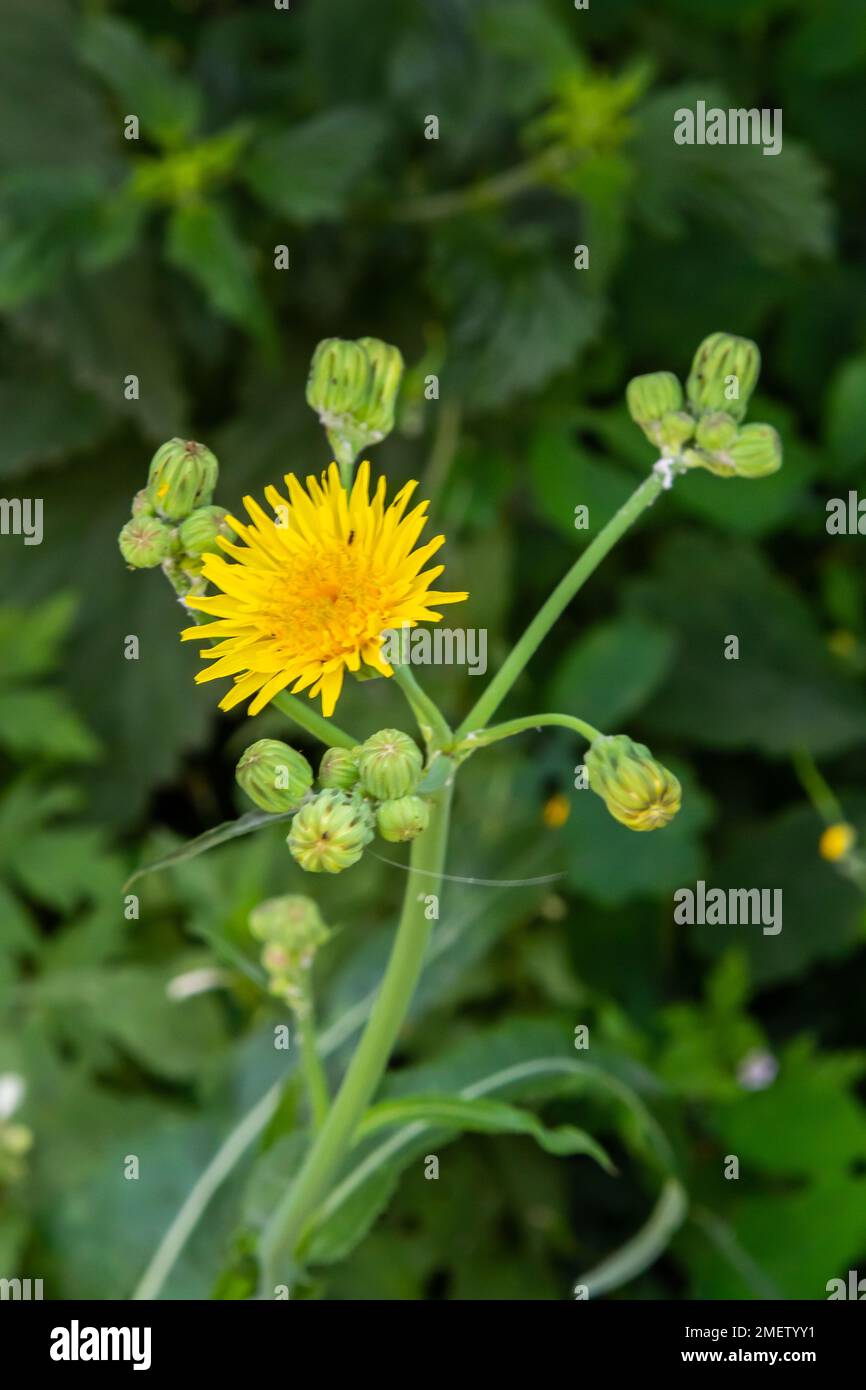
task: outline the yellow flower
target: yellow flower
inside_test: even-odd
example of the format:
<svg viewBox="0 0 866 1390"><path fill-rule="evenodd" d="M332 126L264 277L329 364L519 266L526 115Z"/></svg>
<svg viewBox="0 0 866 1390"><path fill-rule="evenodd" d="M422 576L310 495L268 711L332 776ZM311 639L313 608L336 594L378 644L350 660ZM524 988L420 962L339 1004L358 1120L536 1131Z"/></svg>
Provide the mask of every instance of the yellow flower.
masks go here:
<svg viewBox="0 0 866 1390"><path fill-rule="evenodd" d="M843 858L852 847L856 839L856 832L850 824L840 822L827 827L822 834L819 841L819 852L822 858L830 862L836 862Z"/></svg>
<svg viewBox="0 0 866 1390"><path fill-rule="evenodd" d="M269 517L251 496L244 499L251 525L226 517L240 544L220 538L219 545L237 564L213 553L204 557L203 574L221 593L186 599L187 605L213 617L215 621L183 630L182 638L216 643L200 654L212 664L196 676L198 682L232 676L235 683L219 703L227 710L250 697L249 715L254 715L286 687L321 697L324 716L333 714L346 671L358 671L363 662L388 677L394 673L380 653L382 632L442 618L432 605L465 601L467 593L438 592L429 587L445 567L422 568L446 539L441 535L413 550L426 521L426 502L405 513L417 484L409 481L386 507L384 478L379 478L373 497L369 497L370 464L363 462L350 493L343 487L335 463L319 480L309 475L305 490L293 473L286 476L288 500L271 485L264 492L277 517Z"/></svg>
<svg viewBox="0 0 866 1390"><path fill-rule="evenodd" d="M561 793L554 793L543 806L542 818L545 825L550 828L560 828L568 821L570 813L570 804L567 798Z"/></svg>

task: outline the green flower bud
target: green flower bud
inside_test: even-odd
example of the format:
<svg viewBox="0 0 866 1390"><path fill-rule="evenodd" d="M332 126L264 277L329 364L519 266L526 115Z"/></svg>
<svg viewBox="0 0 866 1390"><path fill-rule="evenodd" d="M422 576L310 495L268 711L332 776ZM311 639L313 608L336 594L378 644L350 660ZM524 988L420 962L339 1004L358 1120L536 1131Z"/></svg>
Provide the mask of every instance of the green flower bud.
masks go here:
<svg viewBox="0 0 866 1390"><path fill-rule="evenodd" d="M682 456L682 461L687 468L701 467L717 476L729 478L734 476L733 466L727 461L728 456L722 452L715 454L703 449L695 448L690 448L685 450Z"/></svg>
<svg viewBox="0 0 866 1390"><path fill-rule="evenodd" d="M263 901L250 913L249 924L252 936L265 943L261 957L262 963L269 976L269 990L299 1010L309 1006L304 976L311 968L316 951L329 939L331 933L323 921L315 902L301 895L287 895Z"/></svg>
<svg viewBox="0 0 866 1390"><path fill-rule="evenodd" d="M421 778L423 759L420 749L408 735L397 730L385 729L371 736L361 747L358 760L362 789L377 800L392 800L406 796L413 792Z"/></svg>
<svg viewBox="0 0 866 1390"><path fill-rule="evenodd" d="M121 553L127 564L133 568L152 568L157 566L170 556L175 543L175 539L172 529L156 517L145 515L134 516L119 533L118 542Z"/></svg>
<svg viewBox="0 0 866 1390"><path fill-rule="evenodd" d="M148 497L159 514L170 520L182 520L198 507L210 504L218 475L218 464L214 455L201 443L174 438L163 445L155 454L149 468L147 491Z"/></svg>
<svg viewBox="0 0 866 1390"><path fill-rule="evenodd" d="M725 333L714 333L706 338L696 351L687 383L688 402L696 414L723 411L729 414L738 422L744 418L760 372L761 358L757 345L752 340Z"/></svg>
<svg viewBox="0 0 866 1390"><path fill-rule="evenodd" d="M585 759L590 788L604 800L608 810L615 819L634 831L648 831L665 826L679 810L681 802L681 787L675 776L654 759L646 746L633 742L627 735L599 736L592 744Z"/></svg>
<svg viewBox="0 0 866 1390"><path fill-rule="evenodd" d="M275 814L296 810L312 786L313 774L310 764L302 754L281 741L262 738L248 747L237 764L235 776L238 784L256 806L265 811Z"/></svg>
<svg viewBox="0 0 866 1390"><path fill-rule="evenodd" d="M727 411L715 411L701 417L697 423L695 434L697 443L700 448L713 452L727 449L736 437L737 431L737 422Z"/></svg>
<svg viewBox="0 0 866 1390"><path fill-rule="evenodd" d="M415 794L395 799L381 802L376 813L377 828L383 839L393 842L400 842L413 840L427 828L430 816L429 803Z"/></svg>
<svg viewBox="0 0 866 1390"><path fill-rule="evenodd" d="M379 442L393 430L395 408L404 368L403 357L396 347L374 338L361 338L358 343L367 356L370 371L367 385L355 414L360 423L370 431L370 442Z"/></svg>
<svg viewBox="0 0 866 1390"><path fill-rule="evenodd" d="M656 427L658 433L657 442L666 455L678 455L686 442L692 438L695 430L695 421L691 415L684 411L668 412Z"/></svg>
<svg viewBox="0 0 866 1390"><path fill-rule="evenodd" d="M136 493L133 498L131 510L132 516L136 517L144 515L149 516L155 515L154 508L149 496L146 488Z"/></svg>
<svg viewBox="0 0 866 1390"><path fill-rule="evenodd" d="M342 426L344 417L354 415L369 387L371 372L369 359L360 343L330 337L320 342L313 355L307 386L306 397L309 405L317 412L322 423L328 428Z"/></svg>
<svg viewBox="0 0 866 1390"><path fill-rule="evenodd" d="M653 444L660 444L658 431L661 420L670 413L679 411L683 400L682 386L676 376L669 372L657 372L634 377L626 387L626 402L631 417Z"/></svg>
<svg viewBox="0 0 866 1390"><path fill-rule="evenodd" d="M767 476L778 471L782 464L782 442L776 430L768 424L752 423L742 427L733 443L725 453L730 460L736 476L749 479L755 479Z"/></svg>
<svg viewBox="0 0 866 1390"><path fill-rule="evenodd" d="M179 539L182 550L189 556L198 557L210 552L219 552L220 548L217 542L219 537L231 538L231 528L225 524L225 518L228 514L224 508L213 505L199 507L183 521L179 529Z"/></svg>
<svg viewBox="0 0 866 1390"><path fill-rule="evenodd" d="M394 409L403 369L403 361L398 349L376 339L367 338L354 342L332 338L322 341L314 352L307 388L307 401L318 414L339 463L352 463L360 452L368 446L381 441L393 427Z"/></svg>
<svg viewBox="0 0 866 1390"><path fill-rule="evenodd" d="M326 750L320 763L318 780L321 787L325 789L338 789L346 791L353 790L359 779L359 772L355 753L351 750L340 747L334 747Z"/></svg>
<svg viewBox="0 0 866 1390"><path fill-rule="evenodd" d="M373 834L371 811L360 798L335 789L324 790L303 806L293 820L287 843L292 856L304 871L338 873L358 862Z"/></svg>

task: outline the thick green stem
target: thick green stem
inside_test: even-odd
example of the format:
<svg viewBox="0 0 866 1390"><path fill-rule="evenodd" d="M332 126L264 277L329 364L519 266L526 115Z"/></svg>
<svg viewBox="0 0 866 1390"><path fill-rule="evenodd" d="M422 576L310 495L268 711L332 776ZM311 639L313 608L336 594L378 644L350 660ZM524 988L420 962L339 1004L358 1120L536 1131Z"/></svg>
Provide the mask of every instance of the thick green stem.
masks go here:
<svg viewBox="0 0 866 1390"><path fill-rule="evenodd" d="M338 746L351 749L357 746L358 740L337 726L330 720L319 714L307 697L301 698L282 692L273 698L272 703L301 727L328 746Z"/></svg>
<svg viewBox="0 0 866 1390"><path fill-rule="evenodd" d="M311 991L308 982L305 986L303 1003L297 1015L298 1031L300 1035L302 1066L314 1129L320 1130L327 1116L330 1104L330 1096L327 1078L318 1049L314 1009Z"/></svg>
<svg viewBox="0 0 866 1390"><path fill-rule="evenodd" d="M654 470L635 491L586 549L553 591L522 635L501 667L457 731L458 739L485 725L506 696L541 643L583 584L629 527L656 498L665 485L663 476Z"/></svg>
<svg viewBox="0 0 866 1390"><path fill-rule="evenodd" d="M393 662L392 666L395 680L402 690L418 723L426 744L438 748L443 748L451 741L452 732L447 722L435 703L425 692L409 667Z"/></svg>
<svg viewBox="0 0 866 1390"><path fill-rule="evenodd" d="M400 922L383 981L366 1028L325 1121L297 1177L272 1216L261 1241L262 1289L270 1297L284 1270L291 1277L294 1255L304 1226L324 1198L350 1146L355 1128L379 1085L420 976L432 927L427 908L428 895L437 893L445 859L450 813L451 788L446 788L432 797L431 817L428 829L414 841Z"/></svg>
<svg viewBox="0 0 866 1390"><path fill-rule="evenodd" d="M566 714L548 713L520 718L487 728L474 731L465 735L453 750L456 757L467 756L478 749L525 732L548 726L564 727L579 734L591 743L601 736L600 731L581 719Z"/></svg>

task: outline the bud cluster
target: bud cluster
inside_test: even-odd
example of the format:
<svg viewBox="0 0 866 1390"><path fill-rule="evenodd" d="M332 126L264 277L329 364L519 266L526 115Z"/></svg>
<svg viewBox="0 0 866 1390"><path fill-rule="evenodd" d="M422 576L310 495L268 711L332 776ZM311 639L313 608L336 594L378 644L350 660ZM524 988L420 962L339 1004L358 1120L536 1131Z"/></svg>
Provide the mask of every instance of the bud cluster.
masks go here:
<svg viewBox="0 0 866 1390"><path fill-rule="evenodd" d="M251 745L243 754L236 768L236 781L257 807L273 814L295 813L286 842L295 861L307 872L338 873L358 862L376 830L387 842L408 842L427 830L430 814L429 801L416 793L423 773L423 755L415 742L400 730L384 729L353 749L335 747L325 750L318 772L319 791L313 791L313 769L302 754L276 739L262 739Z"/></svg>
<svg viewBox="0 0 866 1390"><path fill-rule="evenodd" d="M725 333L713 333L697 348L684 391L677 377L668 372L656 372L632 378L626 389L626 400L630 416L666 459L676 462L683 470L700 467L720 477L754 479L774 474L782 465L782 445L777 431L767 423L742 424L760 372L760 351L752 340Z"/></svg>
<svg viewBox="0 0 866 1390"><path fill-rule="evenodd" d="M251 934L263 944L261 959L269 978L269 991L283 1000L299 1013L309 1006L308 975L318 948L327 942L331 934L313 900L300 895L287 895L263 901L250 913L249 922Z"/></svg>
<svg viewBox="0 0 866 1390"><path fill-rule="evenodd" d="M119 547L123 557L130 568L154 568L160 565L180 595L204 589L202 574L203 556L219 549L219 537L230 537L225 510L211 502L218 477L218 460L206 446L195 441L174 438L161 446L151 459L146 486L133 498L130 518L119 534Z"/></svg>

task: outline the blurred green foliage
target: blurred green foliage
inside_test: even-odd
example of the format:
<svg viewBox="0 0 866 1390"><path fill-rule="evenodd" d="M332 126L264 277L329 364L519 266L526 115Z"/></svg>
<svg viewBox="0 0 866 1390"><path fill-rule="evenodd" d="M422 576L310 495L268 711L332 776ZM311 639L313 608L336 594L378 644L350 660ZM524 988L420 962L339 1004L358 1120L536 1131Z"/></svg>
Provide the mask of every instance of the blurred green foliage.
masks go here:
<svg viewBox="0 0 866 1390"><path fill-rule="evenodd" d="M126 1298L188 1191L233 1125L295 1060L272 1046L275 1023L244 922L267 893L306 890L275 826L141 882L139 916L130 916L122 885L131 869L237 812L230 769L251 738L287 733L281 715L220 717L175 634L181 615L161 577L125 573L114 542L155 445L177 433L204 439L222 459L219 501L227 506L286 471L315 472L328 461L302 386L318 339L372 334L399 344L409 365L398 432L374 457L395 483L420 474L447 542L448 586L472 590L461 623L488 628L490 663L654 459L622 404L626 379L646 370L685 371L698 339L717 328L757 338L765 361L754 417L775 423L786 444L783 472L761 484L681 479L580 595L508 702L513 715L557 707L648 741L684 782L683 814L659 835L632 836L572 786L581 747L549 729L467 765L449 873L495 879L560 875L553 884L503 889L454 885L386 1094L390 1100L489 1085L491 1102L534 1101L549 1131L577 1125L607 1149L618 1177L585 1156L555 1157L524 1135L454 1135L435 1127L382 1162L329 1218L309 1295L336 1298L558 1298L647 1222L665 1181L682 1180L691 1208L650 1268L625 1268L614 1297L823 1297L827 1281L866 1263L862 895L817 853L821 823L793 772L799 750L815 756L854 823L866 830L866 642L862 538L826 535L825 501L857 487L866 461L866 281L862 272L866 34L859 0L611 1L578 13L564 0L378 0L300 0L284 13L267 6L5 0L0 22L0 490L44 500L44 543L0 537L0 1069L27 1084L15 1117L32 1130L33 1146L0 1192L0 1274L44 1277L49 1297ZM292 1082L264 1134L216 1195L165 1286L169 1297L245 1296L256 1228L298 1161L298 1099ZM320 979L328 1067L339 1073L382 968L403 874L372 857L321 890L324 915L339 930ZM673 927L671 891L700 877L715 885L783 888L785 929ZM673 145L673 111L696 102L783 108L784 150ZM339 719L359 735L406 719L396 693L380 682L349 689ZM427 683L454 717L467 711L478 681L436 670ZM546 829L542 807L558 791L572 803L565 826ZM565 1085L551 1058L599 1069ZM500 1089L498 1075L527 1067L533 1086ZM168 985L204 968L207 989ZM441 1156L439 1182L423 1178L427 1153ZM593 1046L575 1052L574 1027L587 1023ZM427 374L440 376L440 401L424 400ZM722 659L727 635L740 636L739 661ZM589 506L590 530L574 529L575 505ZM729 1154L740 1157L739 1181L723 1177ZM588 270L573 267L578 244L591 248Z"/></svg>

